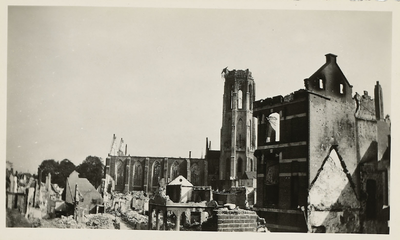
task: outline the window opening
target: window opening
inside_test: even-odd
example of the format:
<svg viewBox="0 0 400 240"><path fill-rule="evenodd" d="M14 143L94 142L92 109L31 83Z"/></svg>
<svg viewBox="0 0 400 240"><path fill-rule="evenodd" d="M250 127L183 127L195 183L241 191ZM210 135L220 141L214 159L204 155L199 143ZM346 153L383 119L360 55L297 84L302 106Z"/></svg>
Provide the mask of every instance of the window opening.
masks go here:
<svg viewBox="0 0 400 240"><path fill-rule="evenodd" d="M242 101L243 95L243 94L242 90L239 90L238 93L238 109L242 109L243 105L243 99Z"/></svg>
<svg viewBox="0 0 400 240"><path fill-rule="evenodd" d="M280 115L277 113L271 113L266 119L269 123L268 129L267 132L267 136L266 141L267 143L272 142L276 142L280 141Z"/></svg>
<svg viewBox="0 0 400 240"><path fill-rule="evenodd" d="M324 89L324 84L322 79L319 79L319 87L320 89Z"/></svg>

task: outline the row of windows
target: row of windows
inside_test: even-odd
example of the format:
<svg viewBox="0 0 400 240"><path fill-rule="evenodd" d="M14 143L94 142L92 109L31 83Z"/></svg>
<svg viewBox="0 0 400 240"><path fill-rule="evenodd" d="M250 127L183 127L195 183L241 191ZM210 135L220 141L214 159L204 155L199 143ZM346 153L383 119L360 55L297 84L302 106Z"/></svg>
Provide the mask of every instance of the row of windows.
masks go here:
<svg viewBox="0 0 400 240"><path fill-rule="evenodd" d="M325 90L325 83L323 79L319 79L318 84L319 89L323 90L324 88ZM344 94L344 86L341 82L339 85L339 92L340 94Z"/></svg>
<svg viewBox="0 0 400 240"><path fill-rule="evenodd" d="M121 185L128 182L129 170L123 163L121 160L117 162L116 172L117 176L116 180L117 180L116 184ZM133 171L132 186L143 186L144 180L144 170L141 163L135 163L133 167ZM170 179L172 180L181 175L187 178L186 169L186 164L180 164L176 161L170 166ZM162 176L161 165L159 161L154 161L152 169L152 175L151 180L152 178L151 186L158 186L159 181ZM191 164L191 181L193 185L200 185L200 169L197 163Z"/></svg>
<svg viewBox="0 0 400 240"><path fill-rule="evenodd" d="M243 92L240 88L237 93L237 108L239 109L243 109L243 107L245 100L243 97ZM246 101L247 106L247 110L248 109L252 110L253 106L252 91L252 85L249 85L249 101ZM230 108L233 109L233 96L234 90L232 85L232 89L230 93L230 98L228 102L230 102Z"/></svg>

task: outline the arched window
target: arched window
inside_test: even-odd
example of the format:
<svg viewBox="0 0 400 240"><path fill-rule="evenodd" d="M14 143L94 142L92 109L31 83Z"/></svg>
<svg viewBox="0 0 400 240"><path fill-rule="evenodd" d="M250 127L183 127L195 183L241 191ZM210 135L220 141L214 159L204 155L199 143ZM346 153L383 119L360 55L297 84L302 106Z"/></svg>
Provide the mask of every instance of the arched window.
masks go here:
<svg viewBox="0 0 400 240"><path fill-rule="evenodd" d="M241 148L245 146L245 137L244 135L243 137L241 133L245 132L245 124L241 118L240 118L237 123L237 131L238 133L236 141L237 141L236 144L238 148Z"/></svg>
<svg viewBox="0 0 400 240"><path fill-rule="evenodd" d="M142 186L143 184L143 169L141 164L139 163L135 163L134 168L133 185L136 186Z"/></svg>
<svg viewBox="0 0 400 240"><path fill-rule="evenodd" d="M158 186L159 180L161 177L161 164L157 161L155 161L153 165L153 169L152 182L152 186Z"/></svg>
<svg viewBox="0 0 400 240"><path fill-rule="evenodd" d="M172 165L171 167L171 171L170 178L171 176L171 181L175 179L175 178L179 176L179 164L176 160Z"/></svg>
<svg viewBox="0 0 400 240"><path fill-rule="evenodd" d="M191 167L191 183L195 186L199 186L200 184L200 171L199 167L197 163L194 163Z"/></svg>
<svg viewBox="0 0 400 240"><path fill-rule="evenodd" d="M249 100L247 106L248 104L248 109L252 110L253 108L253 100L252 96L253 98L253 93L252 86L253 85L249 84Z"/></svg>
<svg viewBox="0 0 400 240"><path fill-rule="evenodd" d="M280 115L277 113L271 113L267 118L269 125L267 129L267 135L266 142L276 142L280 141Z"/></svg>
<svg viewBox="0 0 400 240"><path fill-rule="evenodd" d="M252 148L253 144L252 129L252 127L251 120L249 120L249 135L250 145Z"/></svg>
<svg viewBox="0 0 400 240"><path fill-rule="evenodd" d="M117 180L116 183L117 185L121 185L124 184L124 173L125 171L123 162L120 158L118 161L117 159L116 176L117 174L116 179Z"/></svg>
<svg viewBox="0 0 400 240"><path fill-rule="evenodd" d="M243 94L242 90L239 90L238 93L238 109L242 109L243 107Z"/></svg>

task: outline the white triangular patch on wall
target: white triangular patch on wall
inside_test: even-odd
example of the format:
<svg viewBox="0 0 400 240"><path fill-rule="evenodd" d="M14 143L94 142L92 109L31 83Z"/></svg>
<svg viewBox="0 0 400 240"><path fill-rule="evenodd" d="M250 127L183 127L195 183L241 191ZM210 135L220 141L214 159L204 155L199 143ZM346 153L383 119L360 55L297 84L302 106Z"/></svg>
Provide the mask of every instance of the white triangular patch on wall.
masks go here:
<svg viewBox="0 0 400 240"><path fill-rule="evenodd" d="M169 185L177 185L188 186L192 186L194 185L190 183L186 178L181 175L180 175L177 177L168 184Z"/></svg>
<svg viewBox="0 0 400 240"><path fill-rule="evenodd" d="M328 157L322 166L309 192L309 204L319 210L343 209L343 207L359 208L359 202L352 186L350 177L347 175L342 165L342 163L335 148L330 151L330 152Z"/></svg>

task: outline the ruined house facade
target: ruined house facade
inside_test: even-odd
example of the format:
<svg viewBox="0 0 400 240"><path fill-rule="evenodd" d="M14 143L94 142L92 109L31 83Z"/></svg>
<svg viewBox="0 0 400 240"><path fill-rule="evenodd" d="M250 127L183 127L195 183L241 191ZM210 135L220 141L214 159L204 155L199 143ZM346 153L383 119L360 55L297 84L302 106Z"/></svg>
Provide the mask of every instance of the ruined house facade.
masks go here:
<svg viewBox="0 0 400 240"><path fill-rule="evenodd" d="M353 98L352 87L337 64L335 55L327 54L325 64L307 79L304 80L305 88L285 96L276 96L254 102L254 116L259 119L257 149L254 154L257 159L257 199L255 208L261 217L265 218L271 229L278 231L345 232L364 232L366 227L366 205L373 204L376 211L383 208L384 200L379 200L387 196L388 183L387 176L390 172L390 163L382 157L389 147L390 123L383 119L382 98L382 91L378 82L374 101L365 91L364 96L357 95ZM387 225L387 219L381 219L378 224ZM370 173L365 170L367 165L371 166ZM387 179L378 181L372 179ZM383 164L382 160L388 163Z"/></svg>
<svg viewBox="0 0 400 240"><path fill-rule="evenodd" d="M149 157L118 155L109 155L106 160L105 174L110 176L114 181L114 190L118 192L143 191L150 194L154 193L157 189L162 178L167 183L168 183L180 175L189 180L193 185L202 186L206 186L208 183L208 172L207 163L204 159L196 158L182 158L160 157Z"/></svg>

